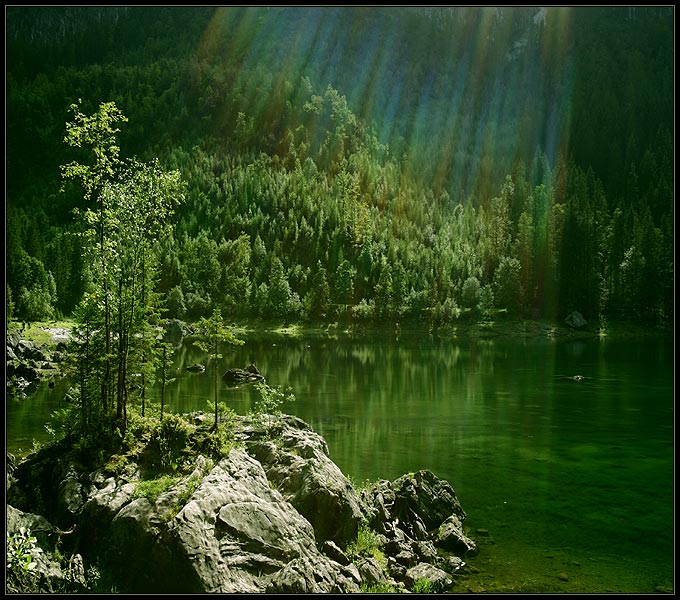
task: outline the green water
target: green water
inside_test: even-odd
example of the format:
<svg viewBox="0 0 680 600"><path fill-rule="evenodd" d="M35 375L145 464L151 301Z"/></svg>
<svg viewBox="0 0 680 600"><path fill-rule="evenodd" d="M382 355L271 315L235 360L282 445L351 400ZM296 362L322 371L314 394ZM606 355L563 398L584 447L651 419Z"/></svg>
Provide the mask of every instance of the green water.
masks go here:
<svg viewBox="0 0 680 600"><path fill-rule="evenodd" d="M474 573L459 581L457 591L507 591L585 593L590 592L648 593L674 590L674 380L672 340L486 341L451 341L420 334L358 339L311 336L296 338L273 335L249 337L243 347L225 347L218 372L255 362L271 385L291 386L297 400L283 409L302 418L327 439L331 458L355 483L382 478L391 479L418 469L429 469L452 484L467 514L466 529L479 545L479 554L468 561ZM171 411L212 410L212 369L200 374L186 372L188 364L207 361L197 348L185 344L176 354L177 380L167 389L166 402ZM63 390L44 388L20 406L8 407L8 449L26 447ZM220 385L220 399L243 415L258 397L251 385L233 389ZM150 400L159 402L160 391L153 389Z"/></svg>

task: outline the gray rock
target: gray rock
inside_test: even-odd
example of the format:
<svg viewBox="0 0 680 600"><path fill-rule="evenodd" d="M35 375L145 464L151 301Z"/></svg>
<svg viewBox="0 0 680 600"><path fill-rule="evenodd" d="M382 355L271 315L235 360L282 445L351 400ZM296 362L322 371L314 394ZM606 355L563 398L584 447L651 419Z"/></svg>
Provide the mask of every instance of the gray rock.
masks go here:
<svg viewBox="0 0 680 600"><path fill-rule="evenodd" d="M57 491L57 504L64 509L68 515L66 518L72 518L83 506L85 497L83 487L80 482L76 468L72 464L65 477L60 484Z"/></svg>
<svg viewBox="0 0 680 600"><path fill-rule="evenodd" d="M355 561L355 564L358 570L364 585L371 586L382 583L387 583L387 580L380 565L376 559L372 557L363 557Z"/></svg>
<svg viewBox="0 0 680 600"><path fill-rule="evenodd" d="M168 498L176 498L179 484L160 495L154 505L142 497L130 502L113 519L111 533L122 576L129 562L141 561L154 568L129 573L126 584L132 589L143 591L186 593L253 593L268 590L296 592L335 592L358 591L357 584L343 566L321 554L317 548L313 527L277 490L272 489L261 465L241 449L232 449L229 455L211 470L176 515L168 517Z"/></svg>
<svg viewBox="0 0 680 600"><path fill-rule="evenodd" d="M193 332L186 324L178 319L171 319L166 322L164 327L165 331L163 335L163 341L172 344L179 345L185 337Z"/></svg>
<svg viewBox="0 0 680 600"><path fill-rule="evenodd" d="M433 587L432 591L437 592L441 592L446 590L452 586L453 582L450 576L444 571L428 563L421 563L407 570L406 575L407 581L411 587L419 580L425 580L431 583Z"/></svg>
<svg viewBox="0 0 680 600"><path fill-rule="evenodd" d="M466 566L466 563L460 558L456 556L448 556L446 559L446 567L449 573L455 573Z"/></svg>
<svg viewBox="0 0 680 600"><path fill-rule="evenodd" d="M28 385L37 382L40 376L37 369L29 364L24 362L19 362L13 361L7 363L7 377L16 377L17 380L22 379L26 381Z"/></svg>
<svg viewBox="0 0 680 600"><path fill-rule="evenodd" d="M31 493L43 498L47 514L59 517L59 527L76 525L72 548L87 557L86 551L103 556L120 589L136 593L357 593L363 586L388 585L401 588L425 577L438 590L446 590L448 575L434 566L444 566L454 573L463 562L438 553L436 546L462 554L470 550L461 531L465 515L450 485L426 470L391 481L382 480L359 495L329 457L326 441L297 417L284 416L271 427L252 426L244 420L238 435L246 440L245 450L237 447L216 465L198 455L193 473L169 481L169 487L152 499L139 496L140 470L133 462L114 478L104 471L82 474L75 463L64 461L66 441L16 466L8 496L28 504ZM359 524L368 519L375 532L374 542L385 556L384 564L372 556L351 554L346 549L349 542L356 540ZM71 565L73 581L81 581L78 561ZM131 570L130 564L145 565Z"/></svg>
<svg viewBox="0 0 680 600"><path fill-rule="evenodd" d="M21 340L21 335L19 331L14 330L7 333L7 346L12 348L16 348Z"/></svg>
<svg viewBox="0 0 680 600"><path fill-rule="evenodd" d="M417 554L421 562L434 562L438 561L438 554L435 546L432 541L428 540L413 541L412 547L413 551Z"/></svg>
<svg viewBox="0 0 680 600"><path fill-rule="evenodd" d="M370 489L362 491L362 501L368 508L367 518L375 529L390 527L386 523L393 522L409 536L414 539L423 539L427 532L437 529L451 514L457 515L462 522L466 516L451 485L447 482L438 478L430 471L422 470L412 474L405 475L392 482L382 480Z"/></svg>
<svg viewBox="0 0 680 600"><path fill-rule="evenodd" d="M565 323L569 326L575 329L579 329L587 325L587 321L583 317L579 311L574 311L568 315L565 320Z"/></svg>
<svg viewBox="0 0 680 600"><path fill-rule="evenodd" d="M26 340L21 340L16 347L16 351L19 356L24 359L38 361L46 361L46 356L43 350L35 345L33 342Z"/></svg>
<svg viewBox="0 0 680 600"><path fill-rule="evenodd" d="M134 483L112 477L106 477L97 472L91 477L92 483L89 487L85 502L75 517L81 546L89 548L94 548L106 543L110 533L110 528L112 520L123 507L131 501L136 487Z"/></svg>
<svg viewBox="0 0 680 600"><path fill-rule="evenodd" d="M255 440L247 444L248 453L261 462L269 480L298 511L312 524L316 538L319 544L331 539L342 548L356 538L359 524L364 516L364 510L359 497L349 481L329 457L326 441L297 417L283 417L277 443Z"/></svg>
<svg viewBox="0 0 680 600"><path fill-rule="evenodd" d="M408 568L416 565L418 561L418 556L409 548L405 548L407 549L400 550L394 557L397 562L401 565Z"/></svg>
<svg viewBox="0 0 680 600"><path fill-rule="evenodd" d="M322 550L326 556L344 566L348 566L351 562L347 556L342 549L337 546L332 540L325 540L322 545Z"/></svg>
<svg viewBox="0 0 680 600"><path fill-rule="evenodd" d="M83 559L80 554L76 554L69 559L69 580L76 584L85 588L87 583L85 576L85 571Z"/></svg>
<svg viewBox="0 0 680 600"><path fill-rule="evenodd" d="M476 553L477 547L475 543L463 533L462 522L456 515L451 515L439 528L437 535L437 545L446 550L456 553L461 556Z"/></svg>
<svg viewBox="0 0 680 600"><path fill-rule="evenodd" d="M229 385L236 385L264 380L264 376L260 374L260 373L254 365L251 365L245 369L239 368L234 368L230 369L223 374L222 380Z"/></svg>
<svg viewBox="0 0 680 600"><path fill-rule="evenodd" d="M322 593L355 593L361 591L350 571L343 571L334 566L332 562L322 556L320 560L314 560L307 557L301 557L290 562L281 570L274 575L264 591L268 594L277 593L281 594Z"/></svg>

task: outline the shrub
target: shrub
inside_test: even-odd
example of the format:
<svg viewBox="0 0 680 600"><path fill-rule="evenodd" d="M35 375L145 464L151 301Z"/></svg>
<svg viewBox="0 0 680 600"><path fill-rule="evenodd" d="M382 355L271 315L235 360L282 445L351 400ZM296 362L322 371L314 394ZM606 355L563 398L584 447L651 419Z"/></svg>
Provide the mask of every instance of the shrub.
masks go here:
<svg viewBox="0 0 680 600"><path fill-rule="evenodd" d="M147 466L154 470L165 472L175 472L178 468L182 453L186 447L189 436L189 423L179 415L168 414L163 419L152 431L150 440L145 453L145 461Z"/></svg>
<svg viewBox="0 0 680 600"><path fill-rule="evenodd" d="M462 303L465 308L476 308L480 302L480 292L481 290L479 280L475 277L471 275L464 283L462 289Z"/></svg>
<svg viewBox="0 0 680 600"><path fill-rule="evenodd" d="M279 386L275 387L269 386L266 382L260 381L255 384L255 388L259 391L260 398L254 403L253 412L256 419L263 427L271 428L275 417L281 415L281 408L285 402L291 402L295 401L295 397L290 390L286 393Z"/></svg>

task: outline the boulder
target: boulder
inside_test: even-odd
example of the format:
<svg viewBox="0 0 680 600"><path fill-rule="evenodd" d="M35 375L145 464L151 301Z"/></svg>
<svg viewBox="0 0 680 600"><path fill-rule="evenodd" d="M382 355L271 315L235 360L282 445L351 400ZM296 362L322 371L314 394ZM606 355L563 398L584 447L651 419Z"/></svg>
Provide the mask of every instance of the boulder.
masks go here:
<svg viewBox="0 0 680 600"><path fill-rule="evenodd" d="M476 544L463 533L462 522L456 515L452 515L442 523L439 528L436 541L439 546L444 549L463 556L469 553L472 554L476 553Z"/></svg>
<svg viewBox="0 0 680 600"><path fill-rule="evenodd" d="M338 565L323 557L313 560L307 557L301 557L293 560L273 576L265 589L265 594L294 594L311 593L315 594L324 593L356 593L360 591L359 583L359 576L356 570L348 567L338 569Z"/></svg>
<svg viewBox="0 0 680 600"><path fill-rule="evenodd" d="M169 343L176 345L179 345L185 337L193 332L185 323L178 319L171 319L166 321L164 327L165 331L163 335L163 341Z"/></svg>
<svg viewBox="0 0 680 600"><path fill-rule="evenodd" d="M11 361L7 363L6 369L7 377L9 378L13 377L22 378L29 383L36 383L39 379L39 373L36 368L24 362L19 362Z"/></svg>
<svg viewBox="0 0 680 600"><path fill-rule="evenodd" d="M580 312L574 311L566 317L565 322L568 326L574 329L579 329L587 325L587 321L583 317Z"/></svg>
<svg viewBox="0 0 680 600"><path fill-rule="evenodd" d="M236 447L207 474L185 504L170 519L163 505L172 505L168 497L177 496L176 490L170 489L153 503L141 497L123 507L114 517L111 527L112 552L121 576L127 578L126 586L139 591L175 593L254 593L263 591L318 592L343 592L358 591L357 583L346 572L346 568L321 554L317 548L313 527L277 490L271 488L261 464ZM153 569L128 569L130 561L153 565Z"/></svg>
<svg viewBox="0 0 680 600"><path fill-rule="evenodd" d="M25 360L44 361L46 360L46 356L44 350L36 345L32 342L27 340L20 340L19 344L16 347L16 354Z"/></svg>
<svg viewBox="0 0 680 600"><path fill-rule="evenodd" d="M277 441L256 439L260 436L266 437L263 431L253 430L247 443L247 451L261 463L270 481L283 495L313 526L317 542L322 543L330 539L342 548L355 539L365 511L359 497L349 481L329 457L326 441L299 418L291 416L282 416L277 431Z"/></svg>
<svg viewBox="0 0 680 600"><path fill-rule="evenodd" d="M252 364L243 369L239 368L234 368L230 369L223 374L222 380L229 385L236 385L264 380L264 378L255 365Z"/></svg>
<svg viewBox="0 0 680 600"><path fill-rule="evenodd" d="M428 591L435 592L443 592L452 586L453 582L448 573L428 563L420 563L406 571L406 580L411 588L420 581L427 581L431 586Z"/></svg>
<svg viewBox="0 0 680 600"><path fill-rule="evenodd" d="M13 330L7 333L7 346L12 348L16 348L21 340L21 335L19 331Z"/></svg>
<svg viewBox="0 0 680 600"><path fill-rule="evenodd" d="M462 524L466 516L451 485L447 481L437 478L431 471L423 470L402 476L392 482L381 480L369 489L362 492L362 499L365 505L371 507L367 516L371 525L377 530L388 530L387 525L398 519L400 528L412 539L422 539L428 532L436 529L452 514L457 516Z"/></svg>

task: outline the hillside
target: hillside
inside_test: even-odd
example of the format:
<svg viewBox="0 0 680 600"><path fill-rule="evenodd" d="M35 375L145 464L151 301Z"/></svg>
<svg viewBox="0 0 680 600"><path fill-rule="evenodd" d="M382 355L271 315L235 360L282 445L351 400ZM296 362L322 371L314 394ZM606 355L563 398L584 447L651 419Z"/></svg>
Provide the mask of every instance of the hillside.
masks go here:
<svg viewBox="0 0 680 600"><path fill-rule="evenodd" d="M84 206L82 190L70 184L61 189L60 165L87 159L62 142L71 104L82 98L82 111L93 114L101 103L114 101L128 119L120 134L121 152L179 170L187 184L184 202L175 213L172 231L156 248L162 266L157 290L168 294L169 316L196 319L217 307L233 319L449 322L480 311L507 310L510 314L555 318L577 309L590 319L612 316L669 324L673 315L673 8L478 8L244 7L6 7L7 280L12 317L31 320L72 313L85 289L82 252L72 208Z"/></svg>

